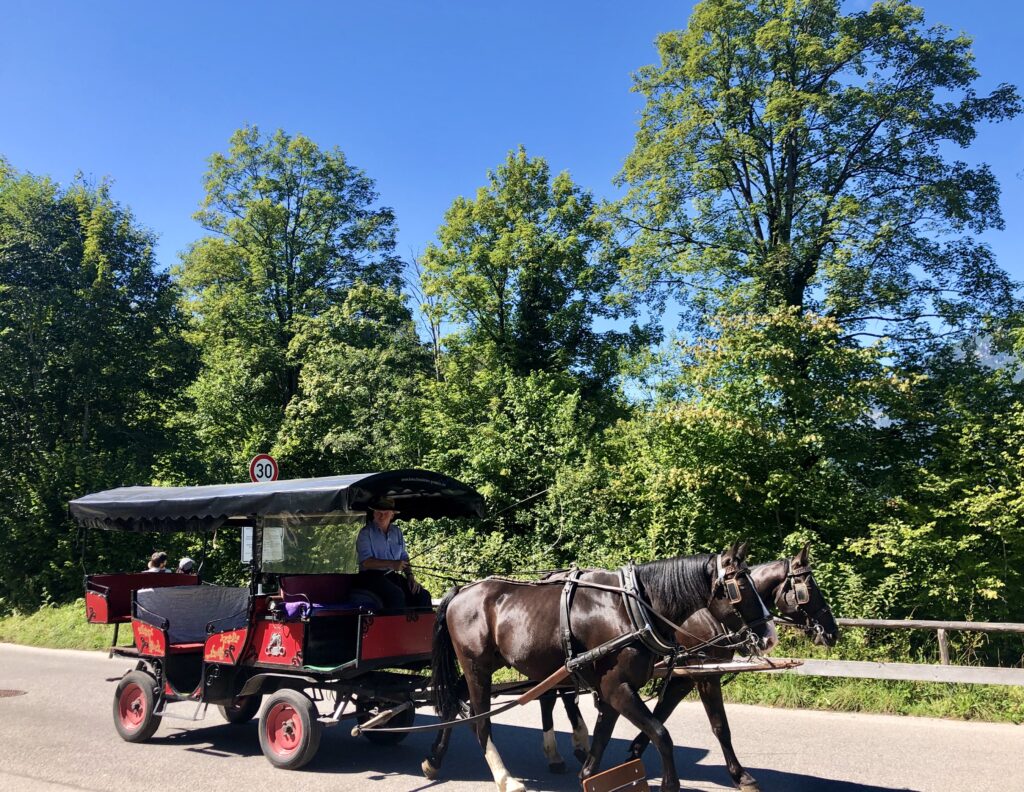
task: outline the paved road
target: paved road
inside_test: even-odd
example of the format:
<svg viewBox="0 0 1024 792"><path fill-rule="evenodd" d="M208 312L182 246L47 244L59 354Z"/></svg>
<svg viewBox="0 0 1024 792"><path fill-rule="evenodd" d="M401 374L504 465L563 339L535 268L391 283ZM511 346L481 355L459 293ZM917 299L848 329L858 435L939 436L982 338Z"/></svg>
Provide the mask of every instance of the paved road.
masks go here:
<svg viewBox="0 0 1024 792"><path fill-rule="evenodd" d="M132 664L96 653L32 649L0 643L0 690L22 690L26 695L0 698L0 791L39 792L78 790L145 792L167 787L203 792L228 788L252 792L366 790L381 792L494 790L481 752L465 726L457 731L440 781L430 784L419 774L419 764L430 743L430 735L414 734L398 747L382 748L350 736L344 725L325 731L318 756L302 771L288 773L271 768L260 752L255 721L242 726L227 726L212 709L204 723L165 720L149 744L133 745L118 739L111 721L112 681ZM737 753L767 792L881 792L888 790L1003 792L1024 790L1024 727L915 718L794 711L731 705L729 710ZM538 709L533 705L499 717L495 740L510 770L523 778L530 790L569 792L579 789L574 775L551 776L542 755ZM732 790L719 750L698 703L685 702L669 722L685 790ZM622 757L633 731L620 722L606 758ZM557 711L560 746L575 773L564 715ZM647 761L648 775L657 780L660 765L652 752ZM584 699L584 712L593 724L593 710Z"/></svg>

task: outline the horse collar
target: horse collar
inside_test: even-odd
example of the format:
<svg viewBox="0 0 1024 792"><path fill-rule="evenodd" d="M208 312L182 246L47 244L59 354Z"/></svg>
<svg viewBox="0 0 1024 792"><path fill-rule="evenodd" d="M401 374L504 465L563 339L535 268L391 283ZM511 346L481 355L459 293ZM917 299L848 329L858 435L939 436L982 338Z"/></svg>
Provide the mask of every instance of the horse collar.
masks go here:
<svg viewBox="0 0 1024 792"><path fill-rule="evenodd" d="M679 649L678 645L671 645L662 640L659 633L655 628L650 617L650 607L640 590L640 584L636 577L634 564L630 562L619 569L619 575L622 586L622 595L623 603L633 629L639 632L639 639L644 646L653 653L662 656L675 656Z"/></svg>

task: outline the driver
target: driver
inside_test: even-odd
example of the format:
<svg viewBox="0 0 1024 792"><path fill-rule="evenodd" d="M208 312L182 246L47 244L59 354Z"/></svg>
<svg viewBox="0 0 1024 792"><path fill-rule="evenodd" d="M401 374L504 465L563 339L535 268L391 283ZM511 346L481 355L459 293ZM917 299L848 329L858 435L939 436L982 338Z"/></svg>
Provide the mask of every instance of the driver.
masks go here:
<svg viewBox="0 0 1024 792"><path fill-rule="evenodd" d="M368 512L367 522L358 535L356 545L360 573L355 585L372 592L378 596L386 609L401 609L409 607L431 607L431 594L418 583L413 574L401 529L393 521L398 512L394 500L390 498L380 498L372 504Z"/></svg>

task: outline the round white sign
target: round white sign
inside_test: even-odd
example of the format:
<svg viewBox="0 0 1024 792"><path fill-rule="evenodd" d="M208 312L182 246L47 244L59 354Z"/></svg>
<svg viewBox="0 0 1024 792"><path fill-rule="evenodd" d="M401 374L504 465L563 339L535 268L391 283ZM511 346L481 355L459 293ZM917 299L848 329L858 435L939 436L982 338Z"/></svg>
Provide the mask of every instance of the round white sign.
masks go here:
<svg viewBox="0 0 1024 792"><path fill-rule="evenodd" d="M276 460L268 454L259 454L250 461L249 468L249 473L250 477L253 482L266 482L278 480L279 470Z"/></svg>

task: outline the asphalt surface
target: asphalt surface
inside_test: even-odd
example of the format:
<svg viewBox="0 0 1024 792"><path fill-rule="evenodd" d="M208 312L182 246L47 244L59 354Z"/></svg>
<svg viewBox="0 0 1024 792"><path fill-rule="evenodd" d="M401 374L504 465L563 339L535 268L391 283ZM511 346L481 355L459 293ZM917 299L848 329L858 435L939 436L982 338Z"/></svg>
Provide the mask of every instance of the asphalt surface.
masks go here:
<svg viewBox="0 0 1024 792"><path fill-rule="evenodd" d="M0 695L0 791L51 792L62 790L145 792L168 788L202 792L228 789L252 792L366 790L385 792L435 789L440 792L495 789L478 745L466 727L457 729L439 781L425 781L418 768L432 740L431 734L414 734L398 747L380 747L351 736L345 724L325 731L318 755L302 771L275 770L260 753L256 721L236 727L224 723L213 708L200 723L165 719L150 743L129 745L117 736L112 723L113 681L133 664L97 653L36 649L0 644L0 691L24 691L24 695ZM827 713L730 705L728 710L737 754L766 792L881 792L885 790L1012 792L1024 791L1024 726L871 715ZM556 713L559 744L571 771L552 776L542 755L538 705L532 704L498 717L494 740L510 771L520 777L530 790L560 792L578 791L567 723L560 709ZM727 790L733 788L699 702L686 701L667 723L676 745L675 758L685 790ZM604 766L623 757L634 730L621 720L605 757ZM657 789L661 766L652 749L645 757L652 788ZM589 724L593 725L593 707L587 698L580 701ZM196 707L179 703L181 714L191 714ZM423 712L416 723L429 723L435 719Z"/></svg>

